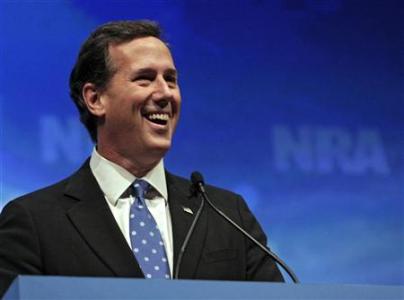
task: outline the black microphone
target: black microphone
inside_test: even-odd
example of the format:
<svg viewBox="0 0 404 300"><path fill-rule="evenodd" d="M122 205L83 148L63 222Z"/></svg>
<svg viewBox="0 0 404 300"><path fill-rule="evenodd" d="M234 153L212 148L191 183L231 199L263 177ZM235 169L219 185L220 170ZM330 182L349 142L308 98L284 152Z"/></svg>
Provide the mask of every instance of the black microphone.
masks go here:
<svg viewBox="0 0 404 300"><path fill-rule="evenodd" d="M294 272L290 269L284 261L268 248L253 237L247 232L232 220L223 212L214 205L210 200L205 190L204 186L204 182L202 174L196 171L191 174L191 180L193 184L196 188L198 192L202 195L202 203L205 201L220 215L225 219L232 225L260 248L267 254L276 262L283 268L293 281L295 283L299 283L298 279Z"/></svg>
<svg viewBox="0 0 404 300"><path fill-rule="evenodd" d="M180 250L175 268L174 279L178 279L181 264L183 256L193 232L197 222L201 214L205 201L203 198L193 221L190 227L185 238Z"/></svg>

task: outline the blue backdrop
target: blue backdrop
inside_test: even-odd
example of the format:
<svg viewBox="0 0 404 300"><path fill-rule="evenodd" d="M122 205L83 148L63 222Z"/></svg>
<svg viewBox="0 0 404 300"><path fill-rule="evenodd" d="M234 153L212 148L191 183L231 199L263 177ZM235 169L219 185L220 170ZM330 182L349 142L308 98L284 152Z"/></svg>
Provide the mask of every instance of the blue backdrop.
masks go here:
<svg viewBox="0 0 404 300"><path fill-rule="evenodd" d="M188 177L193 170L201 170L209 183L235 190L244 196L269 236L271 247L293 267L303 282L324 282L404 284L404 2L399 0L333 0L167 1L3 1L0 5L0 208L12 198L62 179L75 170L89 154L92 146L68 94L68 77L81 43L96 26L109 20L146 18L158 20L164 28L179 70L183 99L182 118L165 164L172 172Z"/></svg>

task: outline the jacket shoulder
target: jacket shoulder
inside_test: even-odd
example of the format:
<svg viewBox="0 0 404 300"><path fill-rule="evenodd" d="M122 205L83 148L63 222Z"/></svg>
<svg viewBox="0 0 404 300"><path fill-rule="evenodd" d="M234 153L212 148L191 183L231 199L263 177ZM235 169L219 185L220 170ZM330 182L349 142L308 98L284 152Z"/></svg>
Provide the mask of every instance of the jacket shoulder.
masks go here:
<svg viewBox="0 0 404 300"><path fill-rule="evenodd" d="M55 199L62 195L65 189L68 182L69 182L69 178L65 178L65 179L53 184L31 192L18 197L10 201L9 204L19 204L24 206L26 205L31 206L36 204L32 202L35 202L39 200L44 201L47 199Z"/></svg>
<svg viewBox="0 0 404 300"><path fill-rule="evenodd" d="M64 195L66 190L69 188L69 184L75 179L78 178L82 172L90 170L87 161L78 169L78 170L71 175L53 184L44 187L34 191L28 193L18 197L8 202L6 206L11 205L20 205L29 209L34 208L38 205L37 201L41 201L41 206L47 203L53 203L59 199Z"/></svg>

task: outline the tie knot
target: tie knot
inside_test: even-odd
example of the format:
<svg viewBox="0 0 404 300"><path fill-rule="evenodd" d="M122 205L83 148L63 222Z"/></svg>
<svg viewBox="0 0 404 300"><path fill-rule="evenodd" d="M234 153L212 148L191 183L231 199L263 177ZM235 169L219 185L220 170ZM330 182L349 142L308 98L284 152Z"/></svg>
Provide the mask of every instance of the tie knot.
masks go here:
<svg viewBox="0 0 404 300"><path fill-rule="evenodd" d="M137 179L133 184L134 193L136 198L139 198L143 200L145 197L145 195L149 188L149 184L145 181L140 179Z"/></svg>

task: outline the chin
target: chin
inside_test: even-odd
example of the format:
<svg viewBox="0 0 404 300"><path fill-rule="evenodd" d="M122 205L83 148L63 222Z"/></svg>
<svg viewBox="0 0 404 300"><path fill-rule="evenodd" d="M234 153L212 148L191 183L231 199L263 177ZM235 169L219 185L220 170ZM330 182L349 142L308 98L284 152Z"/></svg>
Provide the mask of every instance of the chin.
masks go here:
<svg viewBox="0 0 404 300"><path fill-rule="evenodd" d="M159 142L150 143L148 148L154 153L161 153L161 156L165 156L163 155L170 149L171 145L171 141L157 141Z"/></svg>

